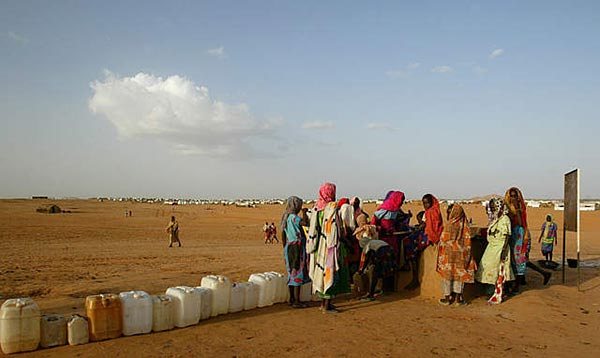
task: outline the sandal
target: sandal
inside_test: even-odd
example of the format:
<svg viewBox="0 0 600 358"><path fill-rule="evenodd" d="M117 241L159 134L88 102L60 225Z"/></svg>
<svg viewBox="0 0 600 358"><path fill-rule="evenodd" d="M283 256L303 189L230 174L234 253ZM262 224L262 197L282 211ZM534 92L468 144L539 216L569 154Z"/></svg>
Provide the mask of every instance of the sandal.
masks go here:
<svg viewBox="0 0 600 358"><path fill-rule="evenodd" d="M439 300L439 302L441 305L448 306L452 304L454 300L448 296L449 297L445 297Z"/></svg>
<svg viewBox="0 0 600 358"><path fill-rule="evenodd" d="M335 314L340 313L338 312L340 311L335 308L332 307L328 308L324 310L323 311L324 314Z"/></svg>
<svg viewBox="0 0 600 358"><path fill-rule="evenodd" d="M457 306L465 306L469 304L464 300L464 296L463 298L462 295L461 296L457 298L456 303Z"/></svg>

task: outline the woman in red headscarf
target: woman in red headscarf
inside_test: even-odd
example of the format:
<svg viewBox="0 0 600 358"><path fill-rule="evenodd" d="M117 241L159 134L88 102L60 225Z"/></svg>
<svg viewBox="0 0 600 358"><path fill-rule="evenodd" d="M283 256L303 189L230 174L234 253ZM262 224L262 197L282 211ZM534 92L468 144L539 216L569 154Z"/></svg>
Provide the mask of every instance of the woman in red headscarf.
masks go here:
<svg viewBox="0 0 600 358"><path fill-rule="evenodd" d="M388 193L387 197L378 210L372 216L371 224L376 226L378 233L379 239L384 241L390 245L394 253L395 263L397 267L401 266L400 260L401 246L400 238L397 232L408 232L409 228L408 223L410 219L410 214L405 214L401 208L405 199L404 193L397 191L393 191ZM390 289L394 290L396 285L392 282L384 280L384 286L394 286Z"/></svg>

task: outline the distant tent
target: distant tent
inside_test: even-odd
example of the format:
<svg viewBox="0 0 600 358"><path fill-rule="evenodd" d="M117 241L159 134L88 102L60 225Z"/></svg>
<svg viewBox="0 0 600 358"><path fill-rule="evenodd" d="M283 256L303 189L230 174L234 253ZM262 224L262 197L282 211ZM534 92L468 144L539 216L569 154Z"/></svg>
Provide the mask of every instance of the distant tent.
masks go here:
<svg viewBox="0 0 600 358"><path fill-rule="evenodd" d="M40 213L46 213L50 214L55 213L62 213L62 211L60 207L54 204L49 204L37 208L36 211Z"/></svg>

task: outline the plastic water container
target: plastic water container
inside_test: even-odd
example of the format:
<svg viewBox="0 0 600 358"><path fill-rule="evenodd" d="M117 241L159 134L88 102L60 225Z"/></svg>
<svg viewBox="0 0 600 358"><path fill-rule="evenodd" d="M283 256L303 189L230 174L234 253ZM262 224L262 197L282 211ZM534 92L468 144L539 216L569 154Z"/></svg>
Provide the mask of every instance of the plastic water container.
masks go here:
<svg viewBox="0 0 600 358"><path fill-rule="evenodd" d="M68 341L69 345L76 345L85 344L89 342L88 321L85 317L75 314L70 317L67 324L68 337Z"/></svg>
<svg viewBox="0 0 600 358"><path fill-rule="evenodd" d="M173 297L174 305L174 322L176 327L184 327L197 324L200 320L201 308L201 293L195 288L187 286L179 286L175 287L167 288L166 294Z"/></svg>
<svg viewBox="0 0 600 358"><path fill-rule="evenodd" d="M63 315L53 314L48 315L43 315L41 318L41 326L40 345L42 348L46 348L64 345L68 344L67 343L67 323L65 318Z"/></svg>
<svg viewBox="0 0 600 358"><path fill-rule="evenodd" d="M281 303L289 301L289 290L287 284L287 276L277 272L268 272L265 274L271 274L274 279L276 283L276 292L275 296L274 303Z"/></svg>
<svg viewBox="0 0 600 358"><path fill-rule="evenodd" d="M244 282L239 285L243 286L245 291L244 296L244 310L250 310L256 308L258 304L260 287L253 282Z"/></svg>
<svg viewBox="0 0 600 358"><path fill-rule="evenodd" d="M174 301L172 297L168 295L165 294L161 295L151 295L152 307L152 331L157 332L173 329L175 325L174 322Z"/></svg>
<svg viewBox="0 0 600 358"><path fill-rule="evenodd" d="M90 341L98 341L120 337L122 333L122 323L121 302L118 295L114 294L101 294L86 297L86 313L88 317L89 335Z"/></svg>
<svg viewBox="0 0 600 358"><path fill-rule="evenodd" d="M239 312L243 310L244 306L245 286L240 283L234 283L231 287L230 300L229 309L229 313Z"/></svg>
<svg viewBox="0 0 600 358"><path fill-rule="evenodd" d="M200 316L200 320L205 320L211 317L212 311L213 294L213 290L209 288L205 287L199 287L201 286L195 288L199 293L201 297L201 305L200 310L201 314Z"/></svg>
<svg viewBox="0 0 600 358"><path fill-rule="evenodd" d="M312 299L312 282L308 282L308 283L303 284L300 289L300 301L305 302L310 302Z"/></svg>
<svg viewBox="0 0 600 358"><path fill-rule="evenodd" d="M280 303L281 297L281 290L280 286L279 277L275 274L271 272L265 272L263 274L271 278L271 285L273 285L273 289L270 297L273 303L273 304Z"/></svg>
<svg viewBox="0 0 600 358"><path fill-rule="evenodd" d="M40 310L36 303L30 298L21 298L17 299L10 299L4 302L0 310L0 347L5 354L30 351L37 349L40 341Z"/></svg>
<svg viewBox="0 0 600 358"><path fill-rule="evenodd" d="M273 280L271 276L263 274L253 274L249 276L249 281L255 283L259 288L259 294L257 307L265 307L273 305L273 302L275 287L273 284Z"/></svg>
<svg viewBox="0 0 600 358"><path fill-rule="evenodd" d="M128 336L139 334L145 334L151 332L153 320L153 307L151 298L149 294L143 291L128 291L118 294L121 300L123 325L123 335Z"/></svg>
<svg viewBox="0 0 600 358"><path fill-rule="evenodd" d="M211 289L213 294L212 301L212 311L211 315L212 317L216 316L220 314L227 314L229 310L229 305L231 289L231 284L230 280L226 277L221 275L210 275L202 278L201 282L201 286Z"/></svg>

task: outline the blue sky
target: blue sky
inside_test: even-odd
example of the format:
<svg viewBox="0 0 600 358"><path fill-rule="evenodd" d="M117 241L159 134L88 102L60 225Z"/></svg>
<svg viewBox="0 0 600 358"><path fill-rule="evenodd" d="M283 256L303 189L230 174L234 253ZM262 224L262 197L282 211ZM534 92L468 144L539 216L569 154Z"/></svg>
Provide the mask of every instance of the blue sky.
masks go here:
<svg viewBox="0 0 600 358"><path fill-rule="evenodd" d="M527 197L561 197L563 174L574 167L581 167L583 197L600 197L600 174L597 138L600 126L597 104L600 97L600 3L596 1L459 1L321 2L273 1L157 2L3 1L0 5L0 197L117 195L193 197L281 197L294 194L313 199L322 181L336 182L339 195L383 196L388 189L404 190L411 199L430 191L441 197L469 197L502 192L511 185L520 186Z"/></svg>

